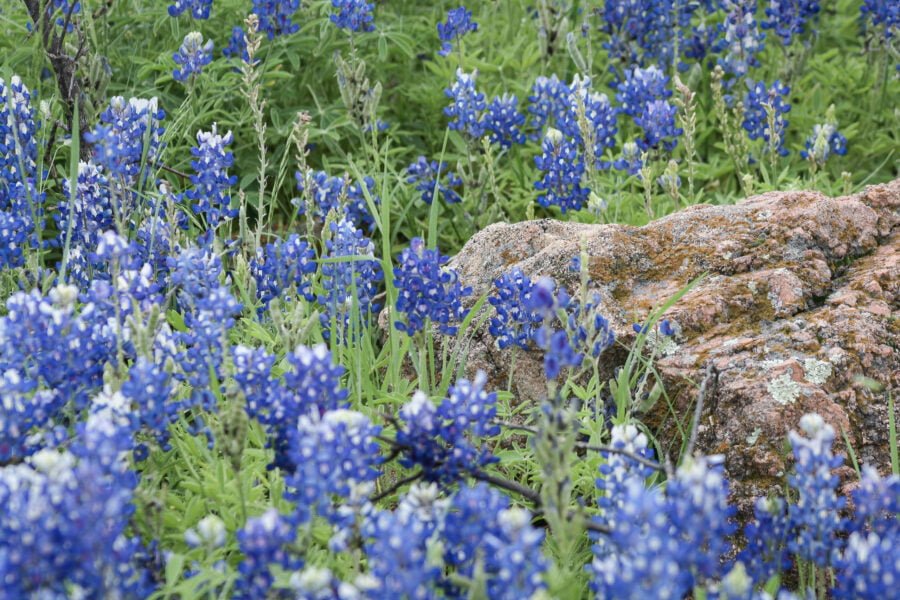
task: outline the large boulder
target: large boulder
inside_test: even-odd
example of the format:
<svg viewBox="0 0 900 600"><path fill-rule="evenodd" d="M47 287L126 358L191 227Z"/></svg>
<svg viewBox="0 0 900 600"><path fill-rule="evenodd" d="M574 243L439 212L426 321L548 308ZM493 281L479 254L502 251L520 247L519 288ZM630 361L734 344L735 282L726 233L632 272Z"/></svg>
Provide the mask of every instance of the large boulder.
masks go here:
<svg viewBox="0 0 900 600"><path fill-rule="evenodd" d="M490 226L472 238L450 264L474 291L471 301L493 291L495 278L517 266L532 278L548 274L570 289L576 288L578 276L568 270L571 260L584 249L593 290L600 294L603 314L611 321L619 339L627 345L634 337L631 326L704 273L705 279L665 314L678 325L677 349L657 362L671 404L660 400L642 419L651 426L667 452L676 456L683 441L672 414L690 423L700 383L711 362L716 379L710 386L699 423L697 451L724 454L736 501L745 512L753 497L782 489L789 466L786 434L806 412L819 412L837 431L836 450L846 451L842 431L860 462L889 470L887 393L900 402L900 188L899 180L838 199L803 191L767 193L730 206L696 205L642 227L576 224L546 220ZM484 370L497 387L505 387L509 380L510 351L497 349L485 323L469 340L467 371ZM539 353L518 351L512 384L517 403L537 403L546 392ZM600 357L605 377L625 361L626 350L620 347ZM868 380L880 382L881 391Z"/></svg>

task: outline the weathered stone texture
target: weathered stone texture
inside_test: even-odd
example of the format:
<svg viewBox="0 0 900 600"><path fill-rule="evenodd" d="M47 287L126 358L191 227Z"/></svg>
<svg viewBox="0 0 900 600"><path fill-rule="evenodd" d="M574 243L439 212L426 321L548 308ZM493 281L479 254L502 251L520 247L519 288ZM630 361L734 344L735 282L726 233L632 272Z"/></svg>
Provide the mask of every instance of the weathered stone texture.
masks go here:
<svg viewBox="0 0 900 600"><path fill-rule="evenodd" d="M718 385L704 408L697 446L704 453L724 453L737 500L745 510L750 498L782 486L786 469L786 434L805 412L818 411L838 432L837 449L845 448L840 432L844 430L861 462L874 464L883 472L889 467L887 395L867 388L861 377L877 380L900 401L900 184L899 180L846 197L830 198L811 192L767 193L730 206L694 206L643 227L565 223L548 220L490 226L472 238L450 264L474 290L473 299L492 292L494 279L516 266L532 277L549 275L573 290L578 278L567 269L571 259L585 249L593 288L602 297L602 311L611 321L621 342L634 340L630 324L643 321L650 310L702 275L706 278L665 315L680 327L678 352L657 362L677 414L690 416L706 363L712 361L718 372ZM507 385L510 353L496 348L485 324L469 341L468 371L484 370L498 387ZM519 402L538 403L545 387L538 353L516 352L513 390ZM659 402L645 418L674 455L681 442L666 402ZM625 348L617 348L601 357L606 376L624 361Z"/></svg>

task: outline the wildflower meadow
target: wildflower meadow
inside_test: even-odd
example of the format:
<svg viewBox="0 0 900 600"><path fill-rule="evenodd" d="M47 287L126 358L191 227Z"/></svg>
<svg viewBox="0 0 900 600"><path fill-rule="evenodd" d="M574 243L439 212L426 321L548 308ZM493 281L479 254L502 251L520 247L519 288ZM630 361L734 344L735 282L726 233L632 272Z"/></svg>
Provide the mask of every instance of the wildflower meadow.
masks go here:
<svg viewBox="0 0 900 600"><path fill-rule="evenodd" d="M809 189L837 197L895 179L900 171L900 2L893 0L472 0L467 3L409 0L0 0L0 599L114 598L483 599L681 599L900 598L900 474L891 373L865 373L890 407L889 472L857 460L845 433L814 412L785 425L783 484L740 512L730 499L729 466L719 454L694 451L698 419L687 413L679 452L666 451L636 405L663 394L654 362L682 330L665 315L686 290L659 297L655 307L620 327L592 289L588 255L574 252L562 278L509 269L481 296L450 262L474 234L495 223L544 219L641 226L696 204L727 205L767 191ZM523 402L508 379L470 368L467 339L485 327L497 352L540 357L546 389L540 402ZM605 367L616 353L624 358L612 374ZM840 480L838 467L852 467L852 481Z"/></svg>

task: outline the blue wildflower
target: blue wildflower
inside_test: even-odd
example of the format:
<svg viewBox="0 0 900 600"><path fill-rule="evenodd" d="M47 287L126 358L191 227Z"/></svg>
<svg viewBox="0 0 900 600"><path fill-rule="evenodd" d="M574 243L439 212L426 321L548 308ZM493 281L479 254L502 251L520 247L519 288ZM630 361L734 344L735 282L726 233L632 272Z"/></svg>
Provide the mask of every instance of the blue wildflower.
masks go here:
<svg viewBox="0 0 900 600"><path fill-rule="evenodd" d="M900 513L900 476L892 475L882 477L875 468L864 464L859 485L852 493L853 505L853 518L849 528L855 531L862 532L873 531L883 538L887 535L896 536L900 531L900 521L897 517Z"/></svg>
<svg viewBox="0 0 900 600"><path fill-rule="evenodd" d="M569 109L569 100L570 92L566 83L562 83L555 74L550 77L538 76L532 88L532 92L528 99L529 103L528 110L532 117L530 127L532 131L530 137L534 140L541 139L545 125L558 126L564 118Z"/></svg>
<svg viewBox="0 0 900 600"><path fill-rule="evenodd" d="M636 66L625 71L625 79L616 85L617 89L616 99L620 103L622 112L632 117L636 117L643 113L647 104L655 100L664 100L672 95L672 91L666 88L669 79L655 64L645 69Z"/></svg>
<svg viewBox="0 0 900 600"><path fill-rule="evenodd" d="M175 63L180 66L173 71L173 77L176 81L185 82L191 78L200 74L205 66L209 64L212 60L213 41L209 40L204 43L202 34L194 30L185 36L179 49L173 56Z"/></svg>
<svg viewBox="0 0 900 600"><path fill-rule="evenodd" d="M366 597L375 600L392 600L399 598L433 599L437 597L435 589L442 571L429 560L429 550L436 532L443 524L446 502L437 499L438 486L417 484L413 486L401 500L395 511L373 511L367 518L363 526L367 564L374 585L366 591Z"/></svg>
<svg viewBox="0 0 900 600"><path fill-rule="evenodd" d="M290 520L281 516L275 508L270 508L258 517L249 518L243 528L237 532L238 545L244 557L238 567L239 574L235 587L235 597L248 600L267 597L274 582L274 576L270 567L276 565L285 570L297 568L301 563L290 556L285 547L295 540L295 530Z"/></svg>
<svg viewBox="0 0 900 600"><path fill-rule="evenodd" d="M68 0L53 0L53 6L58 15L56 19L56 24L61 27L65 26L68 33L72 32L74 28L72 21L76 15L80 14L82 10L81 2L78 0L71 2Z"/></svg>
<svg viewBox="0 0 900 600"><path fill-rule="evenodd" d="M368 260L354 260L342 262L323 262L321 269L322 286L326 293L318 297L319 302L326 310L320 317L325 332L330 332L333 320L338 326L338 339L351 339L351 332L358 332L368 324L371 315L377 312L379 307L374 301L377 291L377 284L383 277L379 261L374 260L374 244L348 220L343 219L338 223L330 222L331 238L326 241L327 259L370 257ZM351 322L351 315L356 315L356 320Z"/></svg>
<svg viewBox="0 0 900 600"><path fill-rule="evenodd" d="M37 189L38 168L37 163L37 132L40 124L35 121L31 93L18 76L13 76L8 85L0 78L0 224L0 239L3 243L0 247L0 265L21 266L24 262L23 249L26 245L35 248L42 244L37 235L43 224L43 202L46 196Z"/></svg>
<svg viewBox="0 0 900 600"><path fill-rule="evenodd" d="M721 9L727 11L724 23L719 26L721 37L716 47L717 51L726 53L717 60L726 73L737 79L741 79L747 75L750 68L759 66L758 56L762 51L764 46L763 42L765 35L759 30L755 16L757 9L757 0L719 0Z"/></svg>
<svg viewBox="0 0 900 600"><path fill-rule="evenodd" d="M791 105L785 101L790 89L777 80L768 89L763 81L747 80L748 91L744 100L744 115L743 126L751 140L762 139L766 142L766 151L772 144L781 156L786 156L789 152L784 146L785 132L789 122L782 116L791 110ZM770 131L768 111L773 111L775 131Z"/></svg>
<svg viewBox="0 0 900 600"><path fill-rule="evenodd" d="M541 181L535 183L535 187L540 193L537 200L540 205L546 208L554 205L559 206L563 214L568 210L581 210L588 197L590 190L580 185L585 169L583 158L578 152L576 144L556 130L550 130L543 140L541 156L535 157L535 164L542 173Z"/></svg>
<svg viewBox="0 0 900 600"><path fill-rule="evenodd" d="M789 482L798 494L797 502L789 506L788 513L794 536L789 541L789 550L800 558L814 562L817 566L824 567L830 565L832 552L838 544L837 534L842 530L844 525L839 513L846 501L836 493L838 478L831 472L843 463L842 457L833 455L831 450L834 439L834 429L817 414L808 414L801 417L800 426L807 438L794 431L788 432L795 459L795 474L789 477Z"/></svg>
<svg viewBox="0 0 900 600"><path fill-rule="evenodd" d="M803 158L809 160L821 168L832 154L842 156L847 153L847 140L837 129L834 123L815 124L812 134L805 140L805 148L800 153Z"/></svg>
<svg viewBox="0 0 900 600"><path fill-rule="evenodd" d="M380 462L379 448L375 440L381 429L360 413L344 409L326 411L321 416L314 411L300 417L295 429L289 436L288 455L296 470L285 477L288 488L285 496L295 504L298 523L306 523L314 516L326 517L332 520L338 520L338 507L334 505L334 498L349 499L360 486L367 492L373 487L371 483L380 475L375 468Z"/></svg>
<svg viewBox="0 0 900 600"><path fill-rule="evenodd" d="M459 67L456 72L456 79L449 89L445 89L445 95L452 100L451 104L443 109L444 114L450 119L449 126L451 130L456 130L473 139L480 138L484 131L484 125L482 121L482 112L485 108L485 99L484 94L476 92L475 81L478 72L466 73Z"/></svg>
<svg viewBox="0 0 900 600"><path fill-rule="evenodd" d="M646 104L643 113L635 118L635 124L643 130L645 136L637 140L638 146L645 151L652 149L662 149L667 152L671 152L677 144L677 138L683 133L682 129L675 126L675 119L678 109L664 100L655 100Z"/></svg>
<svg viewBox="0 0 900 600"><path fill-rule="evenodd" d="M138 479L123 459L132 442L125 407L119 394L98 397L87 421L79 424L70 451L44 449L28 458L25 463L0 468L0 503L5 508L0 515L0 574L4 582L2 591L10 597L67 597L74 586L90 597L145 597L153 592L153 586L135 559L138 546L126 533L133 510L132 497Z"/></svg>
<svg viewBox="0 0 900 600"><path fill-rule="evenodd" d="M765 9L766 19L761 22L762 29L773 29L785 46L789 46L795 35L800 36L805 33L807 24L818 15L821 9L819 0L770 0Z"/></svg>
<svg viewBox="0 0 900 600"><path fill-rule="evenodd" d="M446 22L438 22L437 27L438 34L442 44L438 55L447 56L452 52L454 42L458 45L463 36L468 33L477 31L479 25L471 20L472 13L463 6L448 11Z"/></svg>
<svg viewBox="0 0 900 600"><path fill-rule="evenodd" d="M223 55L227 57L238 57L246 63L250 60L247 48L247 41L246 34L241 26L233 26L231 34L228 44L223 49Z"/></svg>
<svg viewBox="0 0 900 600"><path fill-rule="evenodd" d="M603 45L612 61L628 66L635 64L655 64L664 66L672 64L678 21L689 17L689 10L695 6L681 1L677 2L660 3L654 0L610 0L604 4L602 11L603 18L601 28L610 38Z"/></svg>
<svg viewBox="0 0 900 600"><path fill-rule="evenodd" d="M213 4L213 0L174 0L172 4L168 7L168 12L170 16L177 17L189 10L194 19L209 19L211 10Z"/></svg>
<svg viewBox="0 0 900 600"><path fill-rule="evenodd" d="M900 34L900 6L893 0L864 0L860 9L861 21L864 31L870 27L875 30L875 34L879 35L881 42L888 47L894 37Z"/></svg>
<svg viewBox="0 0 900 600"><path fill-rule="evenodd" d="M900 561L897 557L897 549L900 544L900 536L895 529L893 533L882 535L873 532L868 534L857 532L851 533L844 550L835 561L836 583L833 590L834 598L841 600L873 600L890 597L896 593L897 582L900 578Z"/></svg>
<svg viewBox="0 0 900 600"><path fill-rule="evenodd" d="M108 108L100 114L100 124L84 137L93 145L93 162L104 169L108 177L115 179L121 178L128 186L136 181L142 166L146 164L153 165L162 149L161 137L164 131L160 124L165 115L158 107L158 102L155 97L148 100L144 99L132 98L126 101L122 96L111 98ZM149 141L145 154L145 140Z"/></svg>
<svg viewBox="0 0 900 600"><path fill-rule="evenodd" d="M184 408L183 403L174 400L174 388L171 381L171 376L164 369L143 357L139 357L129 369L128 379L122 385L121 393L139 408L134 412L139 426L152 435L164 450L168 449L169 432L167 427L178 420Z"/></svg>
<svg viewBox="0 0 900 600"><path fill-rule="evenodd" d="M445 562L456 568L456 572L468 578L485 577L488 598L509 599L530 598L547 587L542 578L549 566L541 551L543 532L531 525L531 516L525 509L510 507L508 498L483 483L473 487L463 487L453 497L445 519L443 542Z"/></svg>
<svg viewBox="0 0 900 600"><path fill-rule="evenodd" d="M515 268L510 273L502 275L494 282L498 295L488 297L488 302L494 307L496 315L490 319L489 332L495 338L500 349L506 348L514 344L523 349L529 349L535 333L543 321L545 315L528 310L527 306L534 286L531 280L519 268Z"/></svg>
<svg viewBox="0 0 900 600"><path fill-rule="evenodd" d="M55 215L59 232L58 241L61 247L65 244L68 231L71 225L71 246L80 246L85 253L96 247L101 232L115 229L114 207L107 178L99 167L91 162L79 162L77 181L75 187L75 198L70 197L70 187L68 179L64 179L63 189L66 201L60 203Z"/></svg>
<svg viewBox="0 0 900 600"><path fill-rule="evenodd" d="M233 166L234 160L233 154L225 148L231 144L233 137L230 131L223 135L219 134L215 122L209 132L197 132L197 146L191 149L193 158L191 165L195 172L191 177L192 188L184 194L192 203L193 213L204 217L207 228L207 234L201 236L201 243L209 243L214 236L217 228L237 216L239 211L230 207L231 199L228 189L237 183L237 175L228 175L228 169Z"/></svg>
<svg viewBox="0 0 900 600"><path fill-rule="evenodd" d="M777 574L787 571L791 565L786 546L790 533L790 527L785 500L779 498L758 498L754 506L754 519L745 525L744 532L746 546L736 557L745 565L752 580L764 583Z"/></svg>
<svg viewBox="0 0 900 600"><path fill-rule="evenodd" d="M330 15L330 19L337 27L350 30L352 32L370 32L376 28L372 24L373 16L372 12L374 9L375 5L364 0L331 0L332 7L338 9L339 13Z"/></svg>
<svg viewBox="0 0 900 600"><path fill-rule="evenodd" d="M524 144L525 136L521 130L525 122L525 118L517 109L519 99L514 95L505 94L501 97L495 97L489 105L483 119L483 128L490 133L490 142L499 144L503 148L509 148L514 144Z"/></svg>
<svg viewBox="0 0 900 600"><path fill-rule="evenodd" d="M269 40L279 36L293 34L299 30L299 25L293 22L292 18L300 7L300 0L253 0L250 13L258 15L259 21L259 31L265 32Z"/></svg>
<svg viewBox="0 0 900 600"><path fill-rule="evenodd" d="M643 162L641 158L641 150L637 143L632 141L624 143L621 157L617 159L613 162L613 167L619 170L625 171L630 175L638 175L643 166Z"/></svg>
<svg viewBox="0 0 900 600"><path fill-rule="evenodd" d="M436 183L439 196L448 204L460 203L462 199L457 190L463 183L462 179L453 171L448 170L445 163L434 161L428 162L424 156L419 156L416 161L407 167L407 183L415 184L415 189L421 193L421 198L425 203L430 205L433 200ZM441 177L446 172L446 178Z"/></svg>
<svg viewBox="0 0 900 600"><path fill-rule="evenodd" d="M463 320L469 312L461 304L461 299L471 293L471 287L463 287L455 270L443 267L449 259L436 249L426 249L422 238L413 238L408 248L404 249L398 260L398 266L394 267L394 280L398 295L395 306L398 316L402 316L404 320L395 320L394 324L397 329L412 336L425 328L427 320L436 325L441 333L455 336L458 328L455 324Z"/></svg>
<svg viewBox="0 0 900 600"><path fill-rule="evenodd" d="M426 480L447 484L457 481L463 474L477 470L497 460L491 452L481 445L481 438L498 434L500 429L491 422L496 414L496 393L485 392L486 376L480 371L472 382L461 378L450 389L446 398L436 408L423 393L419 392L399 411L405 425L397 432L396 442L405 450L401 462L406 467L420 466Z"/></svg>
<svg viewBox="0 0 900 600"><path fill-rule="evenodd" d="M315 254L311 247L296 234L291 234L286 240L271 242L263 248L257 248L256 255L250 262L250 272L256 283L257 297L263 304L258 310L259 317L263 315L274 298L283 298L288 301L293 300L295 295L283 295L286 290L293 289L296 295L312 301L314 296L308 275L316 271Z"/></svg>

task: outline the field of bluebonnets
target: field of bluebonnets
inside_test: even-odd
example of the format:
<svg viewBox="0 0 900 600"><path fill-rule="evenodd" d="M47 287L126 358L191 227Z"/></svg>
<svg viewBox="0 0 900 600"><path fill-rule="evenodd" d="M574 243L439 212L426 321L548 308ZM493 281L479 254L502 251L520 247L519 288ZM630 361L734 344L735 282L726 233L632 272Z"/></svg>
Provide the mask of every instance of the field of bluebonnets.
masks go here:
<svg viewBox="0 0 900 600"><path fill-rule="evenodd" d="M862 467L851 515L831 473L847 450L819 415L805 415L789 438L795 460L788 497L760 499L750 523L736 522L720 459L686 455L659 462L652 432L632 415L633 402L653 374L653 348L673 332L659 310L634 328L638 339L614 382L599 380L596 364L618 340L586 294L510 271L469 311L460 303L470 292L444 264L475 232L494 222L544 217L639 225L694 203L728 203L765 190L810 188L837 195L897 176L900 4L894 0L479 0L460 6L452 2L327 0L6 0L0 4L0 583L0 598L827 598L897 598L900 584L900 504L896 436L892 431L893 476ZM465 357L450 342L483 318L502 349L543 355L548 393L542 406L521 406L508 391L462 378Z"/></svg>

